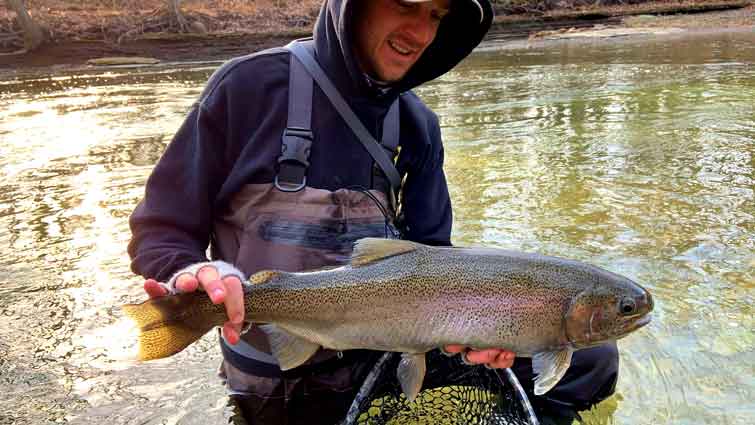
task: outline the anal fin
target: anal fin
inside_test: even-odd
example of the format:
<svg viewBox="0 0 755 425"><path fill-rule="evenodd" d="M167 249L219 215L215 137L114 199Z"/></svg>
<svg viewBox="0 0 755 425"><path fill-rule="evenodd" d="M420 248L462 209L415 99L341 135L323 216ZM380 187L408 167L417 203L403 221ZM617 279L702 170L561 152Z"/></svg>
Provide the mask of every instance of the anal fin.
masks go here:
<svg viewBox="0 0 755 425"><path fill-rule="evenodd" d="M267 334L269 343L272 351L272 355L277 359L281 370L288 370L301 365L314 355L320 347L320 345L290 333L274 325L260 325L259 327Z"/></svg>
<svg viewBox="0 0 755 425"><path fill-rule="evenodd" d="M532 361L533 370L535 377L534 391L536 395L541 395L545 393L555 386L562 378L571 364L571 360L574 350L569 347L559 351L541 352L534 355Z"/></svg>

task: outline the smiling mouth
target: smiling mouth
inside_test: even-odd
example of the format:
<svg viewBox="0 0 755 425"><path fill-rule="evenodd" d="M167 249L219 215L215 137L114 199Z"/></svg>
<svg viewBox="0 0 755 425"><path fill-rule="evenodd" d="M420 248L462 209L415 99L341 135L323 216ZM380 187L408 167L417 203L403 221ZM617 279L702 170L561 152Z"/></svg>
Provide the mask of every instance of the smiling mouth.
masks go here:
<svg viewBox="0 0 755 425"><path fill-rule="evenodd" d="M393 41L389 40L388 44L392 49L398 53L403 56L409 56L413 54L414 50L403 45L397 43Z"/></svg>

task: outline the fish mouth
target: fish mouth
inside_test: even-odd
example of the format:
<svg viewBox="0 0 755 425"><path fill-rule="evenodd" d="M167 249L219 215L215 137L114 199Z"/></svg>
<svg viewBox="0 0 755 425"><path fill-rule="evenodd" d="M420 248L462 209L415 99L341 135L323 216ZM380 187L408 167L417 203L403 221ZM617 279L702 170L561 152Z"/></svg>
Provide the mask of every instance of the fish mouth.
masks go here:
<svg viewBox="0 0 755 425"><path fill-rule="evenodd" d="M643 314L639 314L629 317L625 317L617 331L618 335L611 339L620 339L636 330L645 326L650 323L652 319L652 315L648 313ZM585 336L589 346L600 344L604 339L600 332L596 332L593 327L593 323L596 318L596 313L592 313L588 322L587 331Z"/></svg>
<svg viewBox="0 0 755 425"><path fill-rule="evenodd" d="M622 327L621 334L617 339L623 338L631 333L644 326L648 324L654 318L650 313L646 313L646 314L629 317L626 318Z"/></svg>
<svg viewBox="0 0 755 425"><path fill-rule="evenodd" d="M638 318L636 316L632 317L628 317L625 323L625 332L627 333L632 332L650 323L652 319L652 314L645 314Z"/></svg>

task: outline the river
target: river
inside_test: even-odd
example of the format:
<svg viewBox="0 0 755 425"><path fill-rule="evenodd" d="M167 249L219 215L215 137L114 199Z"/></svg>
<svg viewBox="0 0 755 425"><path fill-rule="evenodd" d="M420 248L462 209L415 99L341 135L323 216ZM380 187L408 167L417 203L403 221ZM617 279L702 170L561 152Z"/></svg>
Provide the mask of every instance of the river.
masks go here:
<svg viewBox="0 0 755 425"><path fill-rule="evenodd" d="M656 297L654 322L620 342L622 368L616 394L585 415L586 424L750 424L755 416L755 296L755 32L719 32L715 33L515 44L490 41L448 75L416 91L440 116L446 151L446 169L455 209L454 242L539 252L587 261L642 282ZM143 298L139 279L130 272L126 246L130 236L126 219L142 195L146 178L217 63L183 63L141 68L119 68L25 73L0 81L0 412L0 424L95 423L125 424L222 423L229 413L215 372L220 354L211 336L170 359L143 364L123 360L119 348L129 338L116 306Z"/></svg>

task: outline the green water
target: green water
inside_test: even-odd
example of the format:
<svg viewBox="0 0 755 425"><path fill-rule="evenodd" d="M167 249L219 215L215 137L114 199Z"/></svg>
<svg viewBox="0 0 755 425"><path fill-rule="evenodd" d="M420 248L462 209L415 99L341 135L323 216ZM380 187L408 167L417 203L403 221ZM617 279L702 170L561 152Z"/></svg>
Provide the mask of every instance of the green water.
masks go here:
<svg viewBox="0 0 755 425"><path fill-rule="evenodd" d="M446 168L455 208L454 240L458 244L480 244L546 253L589 261L642 282L653 292L657 305L653 323L620 342L622 367L616 395L585 415L588 424L750 424L755 416L755 348L753 309L755 271L755 32L722 32L717 34L552 43L531 47L489 43L444 78L417 91L440 116L446 149ZM142 298L139 279L130 273L125 248L129 237L127 217L141 196L145 179L216 64L27 74L0 80L0 424L77 423L222 423L226 413L224 391L213 374L220 356L211 336L168 360L136 365L115 358L126 337L115 306Z"/></svg>

